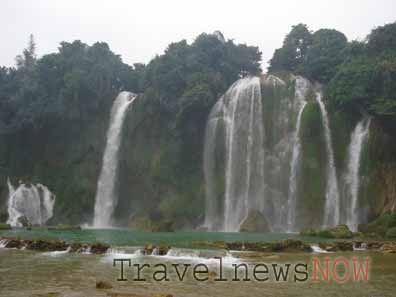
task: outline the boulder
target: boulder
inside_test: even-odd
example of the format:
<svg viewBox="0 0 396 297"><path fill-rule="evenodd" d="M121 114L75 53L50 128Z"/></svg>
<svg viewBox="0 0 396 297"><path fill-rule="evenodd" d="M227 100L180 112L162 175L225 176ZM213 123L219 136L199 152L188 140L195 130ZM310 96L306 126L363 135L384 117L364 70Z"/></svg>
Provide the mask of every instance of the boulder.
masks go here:
<svg viewBox="0 0 396 297"><path fill-rule="evenodd" d="M30 227L31 225L26 216L20 216L18 219L18 223L24 227Z"/></svg>
<svg viewBox="0 0 396 297"><path fill-rule="evenodd" d="M269 232L270 230L267 222L263 214L257 210L250 210L248 213L247 217L245 218L241 224L240 228L240 232Z"/></svg>
<svg viewBox="0 0 396 297"><path fill-rule="evenodd" d="M349 238L353 238L354 234L353 233L348 227L347 225L343 224L342 224L335 227L322 230L319 230L315 231L314 229L310 229L304 230L300 232L300 235L311 236L315 236L325 238L334 238L338 239Z"/></svg>
<svg viewBox="0 0 396 297"><path fill-rule="evenodd" d="M319 247L324 250L329 252L346 251L353 251L353 242L349 241L337 241L333 242L319 243Z"/></svg>
<svg viewBox="0 0 396 297"><path fill-rule="evenodd" d="M94 254L102 254L106 253L106 251L111 247L107 244L103 243L93 243L90 247L90 252Z"/></svg>
<svg viewBox="0 0 396 297"><path fill-rule="evenodd" d="M104 281L103 281L97 281L96 284L96 288L99 289L110 289L114 287L108 282Z"/></svg>

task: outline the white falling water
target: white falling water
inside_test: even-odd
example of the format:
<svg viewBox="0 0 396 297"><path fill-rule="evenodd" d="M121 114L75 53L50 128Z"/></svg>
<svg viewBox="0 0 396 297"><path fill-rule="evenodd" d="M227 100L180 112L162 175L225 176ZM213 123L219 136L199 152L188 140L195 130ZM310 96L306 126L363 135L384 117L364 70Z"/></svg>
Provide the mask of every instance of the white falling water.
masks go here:
<svg viewBox="0 0 396 297"><path fill-rule="evenodd" d="M107 133L107 140L102 162L102 167L98 181L95 205L94 222L94 227L110 227L113 213L118 201L115 191L115 185L117 176L119 151L121 141L122 129L126 113L130 105L136 97L135 94L127 92L121 92L114 101L111 111L109 126Z"/></svg>
<svg viewBox="0 0 396 297"><path fill-rule="evenodd" d="M22 227L21 220L23 216L27 221L29 223L33 225L44 225L53 215L53 209L55 202L55 197L46 186L39 184L30 184L30 185L21 183L16 190L8 179L9 198L8 201L8 213L9 217L7 223L15 227Z"/></svg>
<svg viewBox="0 0 396 297"><path fill-rule="evenodd" d="M290 174L289 183L289 188L287 206L287 231L289 232L294 231L295 227L295 222L297 198L297 183L298 169L300 164L301 152L301 143L300 134L301 120L304 109L307 103L306 99L307 93L310 87L309 81L303 78L298 76L295 83L295 99L298 106L298 112L295 131L293 137L293 148L292 153Z"/></svg>
<svg viewBox="0 0 396 297"><path fill-rule="evenodd" d="M206 204L206 209L204 226L210 230L214 230L218 229L220 223L222 223L218 215L220 211L219 207L218 194L216 187L216 141L218 134L219 123L222 119L223 101L219 100L212 109L209 115L205 133L204 153L203 162L205 184Z"/></svg>
<svg viewBox="0 0 396 297"><path fill-rule="evenodd" d="M214 153L218 123L220 119L225 133L225 188L222 220L220 229L227 231L238 231L241 222L247 216L249 209L256 209L262 211L264 207L264 164L262 111L260 78L256 77L247 77L236 82L230 88L220 99L213 109L210 115L206 132L204 159L204 171L207 190L207 198L208 204L206 208L206 226L210 228L214 225L216 211L212 209L213 203L218 197L214 197L214 175L213 171Z"/></svg>
<svg viewBox="0 0 396 297"><path fill-rule="evenodd" d="M355 231L357 230L357 226L360 222L359 217L358 202L360 181L359 174L361 154L362 148L364 144L367 140L369 135L370 118L359 121L356 126L351 136L351 140L348 149L348 164L346 178L346 183L349 189L350 203L348 210L347 219L347 224L351 230Z"/></svg>
<svg viewBox="0 0 396 297"><path fill-rule="evenodd" d="M322 117L322 121L324 129L324 133L326 145L327 159L327 184L326 191L325 208L324 221L323 223L324 227L328 227L333 226L339 224L340 218L340 206L338 186L335 163L334 158L334 154L332 144L332 140L328 116L326 108L324 103L322 100L322 96L321 92L316 92L316 100L319 104Z"/></svg>

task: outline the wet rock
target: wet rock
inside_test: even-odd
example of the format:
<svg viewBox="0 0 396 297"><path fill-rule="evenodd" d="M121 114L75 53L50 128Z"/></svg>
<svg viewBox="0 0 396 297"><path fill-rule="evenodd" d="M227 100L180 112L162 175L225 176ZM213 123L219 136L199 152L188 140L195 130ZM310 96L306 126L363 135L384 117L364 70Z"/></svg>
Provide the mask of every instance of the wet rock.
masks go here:
<svg viewBox="0 0 396 297"><path fill-rule="evenodd" d="M367 244L367 249L372 250L380 250L382 247L384 243L383 242L375 241L369 241Z"/></svg>
<svg viewBox="0 0 396 297"><path fill-rule="evenodd" d="M18 221L20 224L21 225L24 227L30 227L31 225L28 220L26 216L20 216L18 219Z"/></svg>
<svg viewBox="0 0 396 297"><path fill-rule="evenodd" d="M272 251L275 252L311 252L312 250L311 246L299 240L288 239L283 241L273 243L272 246Z"/></svg>
<svg viewBox="0 0 396 297"><path fill-rule="evenodd" d="M72 243L69 245L71 253L72 252L76 252L81 251L82 247L82 244L77 242L73 242L75 243Z"/></svg>
<svg viewBox="0 0 396 297"><path fill-rule="evenodd" d="M111 247L107 244L101 243L95 243L90 246L90 252L94 254L103 254Z"/></svg>
<svg viewBox="0 0 396 297"><path fill-rule="evenodd" d="M329 252L346 251L353 251L353 242L351 241L334 241L336 242L319 243L319 247L324 250Z"/></svg>
<svg viewBox="0 0 396 297"><path fill-rule="evenodd" d="M104 281L103 281L97 281L96 284L96 288L99 289L110 289L114 287L108 282Z"/></svg>
<svg viewBox="0 0 396 297"><path fill-rule="evenodd" d="M315 236L325 238L345 239L349 238L353 238L353 232L349 229L347 225L343 224L342 224L335 227L322 230L307 229L300 232L300 235L307 236Z"/></svg>
<svg viewBox="0 0 396 297"><path fill-rule="evenodd" d="M159 246L155 246L151 244L146 244L143 249L143 253L146 255L166 255L171 248L170 246L164 246L166 245Z"/></svg>
<svg viewBox="0 0 396 297"><path fill-rule="evenodd" d="M396 242L387 242L383 244L380 250L385 253L396 253Z"/></svg>
<svg viewBox="0 0 396 297"><path fill-rule="evenodd" d="M250 210L247 216L243 221L240 228L240 232L269 232L270 230L267 222L266 219L262 213L256 210Z"/></svg>
<svg viewBox="0 0 396 297"><path fill-rule="evenodd" d="M62 251L66 250L68 246L65 242L61 241L54 241L36 240L32 240L30 241L25 241L26 243L26 249L32 250L43 251L47 252L48 251Z"/></svg>
<svg viewBox="0 0 396 297"><path fill-rule="evenodd" d="M24 242L22 240L16 239L9 239L5 246L7 248L15 248L19 249L23 247L24 246Z"/></svg>
<svg viewBox="0 0 396 297"><path fill-rule="evenodd" d="M288 239L286 240L271 243L261 242L234 242L226 243L227 249L231 250L242 251L271 252L308 252L312 251L311 246L299 240Z"/></svg>

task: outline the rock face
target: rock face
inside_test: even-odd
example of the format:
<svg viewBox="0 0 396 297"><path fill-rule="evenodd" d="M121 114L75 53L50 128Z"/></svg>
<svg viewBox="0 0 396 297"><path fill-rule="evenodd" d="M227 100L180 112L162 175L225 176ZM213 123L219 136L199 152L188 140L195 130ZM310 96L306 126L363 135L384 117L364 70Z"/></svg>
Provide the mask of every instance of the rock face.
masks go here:
<svg viewBox="0 0 396 297"><path fill-rule="evenodd" d="M360 224L358 227L358 231L368 236L381 237L387 236L392 237L395 231L394 230L396 227L396 213L387 212L381 216L371 222L367 224Z"/></svg>
<svg viewBox="0 0 396 297"><path fill-rule="evenodd" d="M203 224L205 208L205 184L202 169L203 143L207 118L214 102L192 109L188 114L194 124L190 127L179 127L168 116L157 113L148 103L153 97L149 92L134 102L134 109L126 115L125 124L120 150L119 177L117 184L120 199L114 213L118 225L127 226L132 217L149 218L151 222L132 222L131 227L153 231L166 231L183 229L192 229ZM76 125L61 125L36 133L26 133L14 136L0 135L0 159L4 160L0 167L0 221L7 221L7 175L15 182L19 179L44 182L57 195L54 216L49 222L52 226L61 223L80 224L92 221L94 200L104 148L111 104L116 94L106 94L103 108L92 114L87 122ZM290 151L285 145L294 131L297 114L289 112L295 102L291 99L295 90L292 79L285 77L286 84L279 83L280 79L273 76L261 79L262 95L267 98L263 104L263 118L266 138L265 149L273 154L265 160L266 189L268 197L276 197L264 207L271 212L280 209L287 201L288 177L280 180L279 176L288 176L290 169ZM301 144L300 167L297 175L296 224L301 228L322 226L323 211L325 206L323 194L326 188L326 151L320 109L317 103L308 95L306 99L307 103L302 113L300 132ZM360 170L361 183L359 208L369 222L388 211L396 211L396 139L393 124L373 119L370 126L370 135L367 145L363 148ZM346 166L347 150L352 130L363 115L339 111L335 112L328 109L330 124L333 139L335 164L338 173L342 173ZM264 222L253 228L249 218L243 225L243 231L268 232ZM224 178L217 174L215 185L224 185ZM347 205L341 205L341 217L345 216ZM218 197L224 196L224 187L219 186ZM219 148L218 157L224 156L224 148ZM224 166L219 165L215 172L224 172ZM264 212L268 224L274 221ZM384 236L388 230L379 230Z"/></svg>
<svg viewBox="0 0 396 297"><path fill-rule="evenodd" d="M247 216L243 221L240 227L240 232L270 232L270 230L267 222L263 214L260 212L256 210L250 210Z"/></svg>

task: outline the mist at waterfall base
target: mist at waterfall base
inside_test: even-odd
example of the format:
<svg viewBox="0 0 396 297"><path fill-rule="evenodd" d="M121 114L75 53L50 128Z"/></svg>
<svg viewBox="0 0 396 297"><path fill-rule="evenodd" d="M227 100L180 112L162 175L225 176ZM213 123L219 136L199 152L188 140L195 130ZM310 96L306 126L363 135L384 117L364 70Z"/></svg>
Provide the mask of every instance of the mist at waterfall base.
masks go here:
<svg viewBox="0 0 396 297"><path fill-rule="evenodd" d="M55 202L55 197L47 187L41 184L30 184L20 183L16 190L9 179L8 181L8 189L9 193L8 204L8 213L9 217L7 223L14 227L23 227L22 220L31 225L44 225L53 215L53 210Z"/></svg>
<svg viewBox="0 0 396 297"><path fill-rule="evenodd" d="M102 166L97 186L97 192L95 200L94 217L93 226L100 228L112 226L112 216L118 201L116 183L118 171L119 151L122 138L122 130L125 116L129 106L130 106L137 96L132 93L124 91L120 93L114 101L111 111L105 150L103 155Z"/></svg>
<svg viewBox="0 0 396 297"><path fill-rule="evenodd" d="M266 102L273 99L262 93L263 88L269 88L276 91L286 87L287 83L281 79L272 75L266 75L262 77L248 77L238 80L218 101L212 109L208 118L205 136L203 164L206 194L205 227L212 231L238 232L242 224L252 209L257 210L265 216L271 232L295 232L304 227L297 224L297 208L311 207L302 204L301 200L298 181L304 149L300 138L302 117L308 102L318 104L321 117L326 157L326 188L318 199L323 199L324 210L316 210L323 213L321 225L309 227L323 228L335 226L339 224L347 224L355 232L359 223L367 221L365 217L359 212L360 158L363 146L367 140L370 120L366 119L360 121L352 133L348 153L346 171L338 174L336 169L331 128L331 124L320 86L315 86L301 76L294 77L294 95L285 95L278 98L273 111L271 127L266 126L267 121ZM347 189L348 195L340 195L339 188L340 181ZM347 208L345 216L341 216L341 203L346 200ZM268 146L271 141L272 147Z"/></svg>

